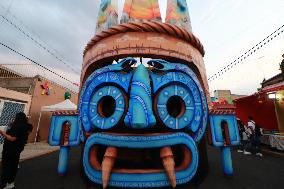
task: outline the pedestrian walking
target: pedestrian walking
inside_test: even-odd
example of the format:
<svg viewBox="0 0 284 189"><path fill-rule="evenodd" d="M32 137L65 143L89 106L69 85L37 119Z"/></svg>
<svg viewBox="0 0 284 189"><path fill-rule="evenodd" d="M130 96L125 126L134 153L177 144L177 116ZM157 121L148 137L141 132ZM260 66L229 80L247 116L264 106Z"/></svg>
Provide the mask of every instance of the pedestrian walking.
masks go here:
<svg viewBox="0 0 284 189"><path fill-rule="evenodd" d="M29 133L31 133L32 129L32 125L28 123L28 120L25 114L21 112L16 114L15 120L11 123L6 132L4 131L0 131L0 135L1 135L5 138L4 141L2 155L2 168L1 183L0 188L3 189L10 189L15 187L15 183L14 183L18 168L19 161L20 157L20 154L23 150L28 138Z"/></svg>

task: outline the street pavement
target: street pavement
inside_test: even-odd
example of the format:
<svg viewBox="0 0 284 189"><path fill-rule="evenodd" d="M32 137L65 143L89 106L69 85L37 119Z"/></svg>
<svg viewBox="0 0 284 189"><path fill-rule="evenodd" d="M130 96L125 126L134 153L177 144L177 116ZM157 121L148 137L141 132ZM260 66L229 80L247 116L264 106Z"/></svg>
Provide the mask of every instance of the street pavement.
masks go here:
<svg viewBox="0 0 284 189"><path fill-rule="evenodd" d="M29 143L26 145L25 146L24 151L21 153L20 160L21 161L29 159L43 155L56 151L60 148L58 147L50 146L48 143L44 142L38 142L34 143ZM0 152L2 152L3 148L3 144L1 144L0 147ZM2 159L2 156L0 156L0 163Z"/></svg>
<svg viewBox="0 0 284 189"><path fill-rule="evenodd" d="M232 155L235 172L235 176L232 178L225 178L222 173L219 150L208 146L208 154L210 170L208 175L201 185L197 187L192 186L188 187L182 187L182 189L192 188L209 189L267 189L284 189L284 157L273 157L265 154L263 158L254 156L244 155L233 151ZM80 148L71 149L68 175L65 177L60 177L56 174L58 155L58 151L39 157L27 160L20 163L20 168L16 180L16 188L19 189L98 189L102 187L92 185L84 180L81 175L80 168Z"/></svg>

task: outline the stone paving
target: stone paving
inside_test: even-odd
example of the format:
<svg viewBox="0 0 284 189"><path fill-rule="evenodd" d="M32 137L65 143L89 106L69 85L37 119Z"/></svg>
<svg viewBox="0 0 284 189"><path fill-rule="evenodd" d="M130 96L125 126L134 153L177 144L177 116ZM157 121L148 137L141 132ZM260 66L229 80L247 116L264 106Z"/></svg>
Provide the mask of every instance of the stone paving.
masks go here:
<svg viewBox="0 0 284 189"><path fill-rule="evenodd" d="M59 147L55 147L51 146L46 142L39 142L35 143L28 143L25 147L24 151L21 154L20 161L22 161L28 159L29 159L40 156L53 152L59 150ZM3 144L0 145L0 151L2 155ZM0 154L0 161L2 157Z"/></svg>

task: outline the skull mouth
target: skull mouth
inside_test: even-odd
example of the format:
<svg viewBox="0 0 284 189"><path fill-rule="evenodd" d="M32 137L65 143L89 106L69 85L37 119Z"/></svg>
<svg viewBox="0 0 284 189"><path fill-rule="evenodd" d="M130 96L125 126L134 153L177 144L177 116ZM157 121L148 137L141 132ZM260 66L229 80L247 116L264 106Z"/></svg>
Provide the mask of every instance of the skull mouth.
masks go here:
<svg viewBox="0 0 284 189"><path fill-rule="evenodd" d="M136 183L136 186L130 186L133 187L145 187L146 184L149 184L149 176L154 178L157 177L163 180L154 180L157 182L151 187L158 187L169 186L176 187L176 185L184 183L186 179L190 179L195 174L198 162L197 151L194 142L187 140L191 137L184 133L157 133L153 134L105 133L96 133L91 138L95 141L88 143L87 141L84 155L88 158L84 158L85 169L88 176L94 180L97 179L97 182L102 184L105 189L108 185L122 187L129 187L129 184L123 185L127 181ZM119 145L114 141L120 140ZM139 144L135 141L140 141Z"/></svg>
<svg viewBox="0 0 284 189"><path fill-rule="evenodd" d="M168 152L170 157L174 162L174 170L177 171L185 169L191 162L191 152L186 146L182 145L177 145L168 147L154 148L142 148L144 149L130 148L110 147L102 145L95 145L91 148L90 155L90 163L93 168L97 170L102 171L103 160L108 159L105 157L113 158L114 164L112 168L111 172L120 173L150 173L165 172L165 168L163 162L164 157L163 151L164 153Z"/></svg>

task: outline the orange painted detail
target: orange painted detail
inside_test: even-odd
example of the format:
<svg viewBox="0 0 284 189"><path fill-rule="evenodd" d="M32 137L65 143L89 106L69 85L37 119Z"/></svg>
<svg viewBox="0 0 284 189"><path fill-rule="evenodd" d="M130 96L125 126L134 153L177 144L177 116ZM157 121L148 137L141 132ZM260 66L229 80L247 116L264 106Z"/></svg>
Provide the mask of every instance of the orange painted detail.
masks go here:
<svg viewBox="0 0 284 189"><path fill-rule="evenodd" d="M112 26L118 24L118 19L117 4L117 0L102 0L100 6L98 17L98 19L96 29L96 33L98 33L102 31L107 29Z"/></svg>
<svg viewBox="0 0 284 189"><path fill-rule="evenodd" d="M131 22L132 21L136 22L143 21L161 21L161 16L159 7L158 0L126 0L124 6L123 12L121 20L121 23Z"/></svg>
<svg viewBox="0 0 284 189"><path fill-rule="evenodd" d="M66 146L69 144L69 138L71 126L69 122L65 122L62 126L62 131L61 140L61 144L59 145Z"/></svg>

